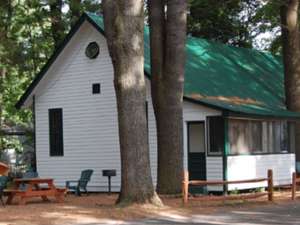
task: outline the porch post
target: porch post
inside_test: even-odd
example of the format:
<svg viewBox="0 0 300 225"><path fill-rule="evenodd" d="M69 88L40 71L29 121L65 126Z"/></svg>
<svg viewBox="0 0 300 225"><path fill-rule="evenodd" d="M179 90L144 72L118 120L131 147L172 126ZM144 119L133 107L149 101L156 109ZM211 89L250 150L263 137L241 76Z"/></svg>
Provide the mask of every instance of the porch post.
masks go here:
<svg viewBox="0 0 300 225"><path fill-rule="evenodd" d="M188 165L187 158L188 156L187 157L188 149L187 145L188 137L187 126L187 122L185 121L183 121L183 166L184 170L188 171Z"/></svg>
<svg viewBox="0 0 300 225"><path fill-rule="evenodd" d="M223 116L224 120L224 143L223 160L223 180L226 181L228 180L227 167L227 157L229 153L229 144L228 127L228 118L227 118ZM223 185L224 194L227 195L228 191L228 185L226 184Z"/></svg>

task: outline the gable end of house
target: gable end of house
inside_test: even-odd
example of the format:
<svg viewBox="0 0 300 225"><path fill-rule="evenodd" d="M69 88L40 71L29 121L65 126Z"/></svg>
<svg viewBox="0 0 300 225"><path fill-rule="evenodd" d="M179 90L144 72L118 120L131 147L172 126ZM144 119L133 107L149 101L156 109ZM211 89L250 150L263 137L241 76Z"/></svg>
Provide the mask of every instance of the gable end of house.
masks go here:
<svg viewBox="0 0 300 225"><path fill-rule="evenodd" d="M91 24L92 24L94 28L98 30L101 34L105 36L104 31L85 13L79 18L77 22L71 29L59 46L55 49L53 53L49 59L28 87L25 92L20 98L18 102L14 105L17 109L21 109L24 104L32 94L34 90L46 74L49 69L64 49L69 42L79 29L84 22L87 21Z"/></svg>

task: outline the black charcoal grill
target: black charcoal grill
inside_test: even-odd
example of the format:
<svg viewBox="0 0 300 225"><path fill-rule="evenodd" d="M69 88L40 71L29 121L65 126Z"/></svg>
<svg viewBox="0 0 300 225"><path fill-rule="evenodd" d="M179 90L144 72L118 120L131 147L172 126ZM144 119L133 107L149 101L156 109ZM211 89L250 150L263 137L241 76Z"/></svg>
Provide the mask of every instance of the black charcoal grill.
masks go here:
<svg viewBox="0 0 300 225"><path fill-rule="evenodd" d="M111 193L111 177L116 176L116 170L102 170L102 174L104 177L108 177L108 192L110 196Z"/></svg>

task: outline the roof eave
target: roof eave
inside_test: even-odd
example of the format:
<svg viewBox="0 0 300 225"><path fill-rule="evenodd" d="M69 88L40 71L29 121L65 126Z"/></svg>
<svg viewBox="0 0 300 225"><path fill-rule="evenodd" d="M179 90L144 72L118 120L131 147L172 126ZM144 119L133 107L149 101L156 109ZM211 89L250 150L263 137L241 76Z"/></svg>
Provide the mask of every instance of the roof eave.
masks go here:
<svg viewBox="0 0 300 225"><path fill-rule="evenodd" d="M217 110L221 111L223 116L226 117L230 117L235 116L233 117L254 118L258 118L263 119L261 118L276 119L286 119L290 121L299 121L300 119L300 112L299 115L287 116L280 115L268 114L267 113L263 115L263 114L248 113L232 110L225 108L212 104L196 99L190 97L184 96L184 100L197 104L198 104Z"/></svg>

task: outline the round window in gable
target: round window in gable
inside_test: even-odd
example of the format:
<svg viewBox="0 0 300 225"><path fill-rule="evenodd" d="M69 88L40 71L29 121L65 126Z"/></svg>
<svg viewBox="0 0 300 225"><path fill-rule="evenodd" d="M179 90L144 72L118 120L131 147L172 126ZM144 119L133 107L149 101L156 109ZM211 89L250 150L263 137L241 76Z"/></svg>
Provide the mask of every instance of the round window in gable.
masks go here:
<svg viewBox="0 0 300 225"><path fill-rule="evenodd" d="M99 46L96 42L92 42L91 43L90 42L86 48L86 49L85 53L87 57L91 59L95 59L99 54L100 50Z"/></svg>

